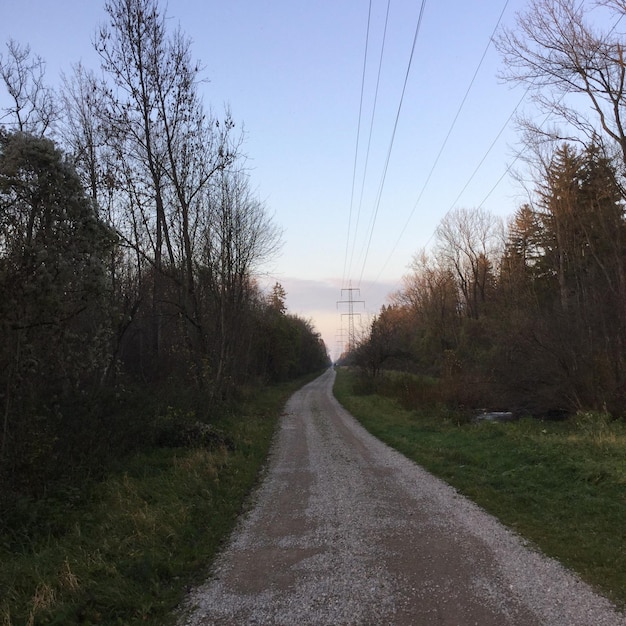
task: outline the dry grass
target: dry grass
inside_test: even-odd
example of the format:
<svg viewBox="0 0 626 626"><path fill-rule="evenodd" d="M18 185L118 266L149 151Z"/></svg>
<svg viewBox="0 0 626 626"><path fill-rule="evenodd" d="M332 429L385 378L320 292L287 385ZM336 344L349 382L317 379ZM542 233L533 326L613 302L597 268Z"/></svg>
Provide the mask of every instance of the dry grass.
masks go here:
<svg viewBox="0 0 626 626"><path fill-rule="evenodd" d="M6 535L0 534L0 626L19 626L51 623L67 625L80 624L163 626L173 622L172 612L184 593L185 588L205 572L221 543L231 530L266 457L278 417L287 398L303 381L279 388L269 388L255 395L254 403L214 424L233 445L228 448L154 448L127 459L120 471L93 485L70 504L62 494L39 501L26 501ZM55 520L55 536L40 531L27 534L18 522L24 515L33 520ZM38 531L37 522L30 527Z"/></svg>

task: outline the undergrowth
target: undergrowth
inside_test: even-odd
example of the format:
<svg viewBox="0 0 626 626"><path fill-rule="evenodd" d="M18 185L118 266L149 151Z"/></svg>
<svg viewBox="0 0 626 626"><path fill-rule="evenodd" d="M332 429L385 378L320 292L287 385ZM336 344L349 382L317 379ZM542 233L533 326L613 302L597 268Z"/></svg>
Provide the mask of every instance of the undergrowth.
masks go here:
<svg viewBox="0 0 626 626"><path fill-rule="evenodd" d="M172 440L163 445L151 445L120 460L104 476L92 481L61 481L38 496L4 497L0 538L0 626L94 624L172 624L172 613L189 585L198 582L232 528L267 456L279 414L288 396L305 381L297 383L253 391L237 411L229 411L212 421L208 439L204 428L200 440ZM164 412L166 423L183 418L173 406ZM193 423L193 419L182 419L185 424Z"/></svg>

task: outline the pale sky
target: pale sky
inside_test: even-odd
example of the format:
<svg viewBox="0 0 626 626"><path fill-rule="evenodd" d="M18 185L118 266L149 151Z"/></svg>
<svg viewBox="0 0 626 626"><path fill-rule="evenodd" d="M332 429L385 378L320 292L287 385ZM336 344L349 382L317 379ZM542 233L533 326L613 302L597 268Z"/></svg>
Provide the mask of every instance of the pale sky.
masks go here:
<svg viewBox="0 0 626 626"><path fill-rule="evenodd" d="M334 357L338 352L343 308L337 306L342 287L360 288L362 321L379 311L389 293L398 289L413 255L429 243L440 220L454 207L482 207L506 219L525 201L524 190L505 172L514 161L519 138L511 117L522 98L519 112L529 108L521 90L499 82L500 58L488 41L502 13L502 24L511 25L525 0L429 0L425 2L400 114L398 110L422 3L418 0L391 0L375 115L372 119L387 0L373 0L363 100L360 104L370 0L169 0L167 14L193 41L192 53L205 67L204 100L218 114L228 105L237 124L244 129L252 183L285 236L281 255L267 269L267 283L282 282L290 311L312 320ZM98 59L91 45L97 25L105 20L104 0L0 0L0 44L11 38L29 46L47 62L46 80L53 85L78 62L98 70ZM468 87L488 48L470 91ZM362 121L357 152L359 109ZM396 118L397 124L393 146L389 152Z"/></svg>

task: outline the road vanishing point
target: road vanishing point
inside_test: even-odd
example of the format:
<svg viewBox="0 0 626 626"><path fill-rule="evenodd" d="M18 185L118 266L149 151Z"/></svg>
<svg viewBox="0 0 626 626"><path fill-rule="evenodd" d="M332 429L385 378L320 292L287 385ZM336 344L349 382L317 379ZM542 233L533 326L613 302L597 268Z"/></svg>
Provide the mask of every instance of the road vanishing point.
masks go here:
<svg viewBox="0 0 626 626"><path fill-rule="evenodd" d="M452 488L368 433L335 399L332 392L335 373L332 369L291 396L282 416L265 475L227 546L215 562L206 583L191 592L179 616L179 626L306 625L402 625L498 626L511 625L626 626L625 616L571 572L544 556Z"/></svg>

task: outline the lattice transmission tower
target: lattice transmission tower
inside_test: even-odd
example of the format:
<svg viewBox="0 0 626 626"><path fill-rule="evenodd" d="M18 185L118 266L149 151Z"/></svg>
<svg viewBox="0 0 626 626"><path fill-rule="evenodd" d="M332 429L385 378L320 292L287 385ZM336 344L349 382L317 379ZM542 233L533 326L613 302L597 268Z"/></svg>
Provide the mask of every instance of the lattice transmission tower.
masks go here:
<svg viewBox="0 0 626 626"><path fill-rule="evenodd" d="M355 337L354 318L358 316L359 320L362 314L354 312L354 304L365 304L364 300L355 300L353 295L360 296L360 288L354 288L350 287L341 289L341 296L344 297L344 293L348 292L347 299L344 299L337 301L337 307L338 309L340 304L348 304L348 312L340 314L343 317L348 317L348 351L351 352L355 345Z"/></svg>

